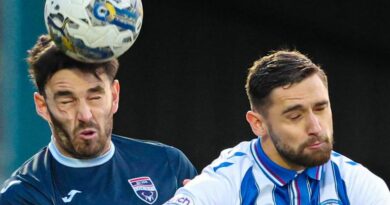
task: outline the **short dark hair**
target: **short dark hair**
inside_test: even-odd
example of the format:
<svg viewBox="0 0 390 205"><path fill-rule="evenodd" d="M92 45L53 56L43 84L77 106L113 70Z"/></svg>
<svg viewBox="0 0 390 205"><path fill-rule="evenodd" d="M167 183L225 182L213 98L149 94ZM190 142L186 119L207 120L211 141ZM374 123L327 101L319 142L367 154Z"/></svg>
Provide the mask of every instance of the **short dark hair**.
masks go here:
<svg viewBox="0 0 390 205"><path fill-rule="evenodd" d="M303 80L315 74L317 74L321 79L327 88L327 77L324 71L317 65L312 62L309 58L298 51L280 50L278 51L274 51L254 62L253 66L249 68L249 71L245 87L252 109L266 115L266 110L272 103L269 96L273 89L279 87L301 82Z"/></svg>
<svg viewBox="0 0 390 205"><path fill-rule="evenodd" d="M31 79L40 94L45 95L44 89L47 82L57 71L64 69L77 69L83 72L89 73L93 73L97 78L100 71L107 74L108 78L113 81L118 71L119 63L117 59L113 59L109 61L100 63L87 63L78 61L71 58L65 54L56 46L52 40L49 35L43 35L38 38L38 40L31 50L28 51L27 61L29 65L28 71Z"/></svg>

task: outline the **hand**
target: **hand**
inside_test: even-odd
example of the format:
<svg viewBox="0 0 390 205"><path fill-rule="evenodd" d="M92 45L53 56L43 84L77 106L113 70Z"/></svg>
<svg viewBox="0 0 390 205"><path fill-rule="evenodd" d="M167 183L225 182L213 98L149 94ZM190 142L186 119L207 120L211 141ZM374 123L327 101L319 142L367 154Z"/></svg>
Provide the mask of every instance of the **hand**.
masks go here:
<svg viewBox="0 0 390 205"><path fill-rule="evenodd" d="M182 183L183 183L183 187L184 186L192 180L189 179L184 179Z"/></svg>

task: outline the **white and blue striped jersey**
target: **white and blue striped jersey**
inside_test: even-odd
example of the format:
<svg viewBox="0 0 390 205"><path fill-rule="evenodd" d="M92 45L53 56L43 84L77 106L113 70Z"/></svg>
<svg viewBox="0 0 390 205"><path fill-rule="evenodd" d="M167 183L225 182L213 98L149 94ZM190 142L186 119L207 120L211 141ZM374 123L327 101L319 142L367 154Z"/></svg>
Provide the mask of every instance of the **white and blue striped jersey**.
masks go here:
<svg viewBox="0 0 390 205"><path fill-rule="evenodd" d="M164 204L167 205L264 205L333 205L337 204L354 205L362 204L367 205L390 205L390 192L384 181L361 165L335 152L332 152L331 159L323 165L308 168L300 172L283 168L269 159L261 148L261 138L247 142L243 142L235 147L222 151L220 157L214 161L202 171L202 173L185 186L178 190L173 198Z"/></svg>

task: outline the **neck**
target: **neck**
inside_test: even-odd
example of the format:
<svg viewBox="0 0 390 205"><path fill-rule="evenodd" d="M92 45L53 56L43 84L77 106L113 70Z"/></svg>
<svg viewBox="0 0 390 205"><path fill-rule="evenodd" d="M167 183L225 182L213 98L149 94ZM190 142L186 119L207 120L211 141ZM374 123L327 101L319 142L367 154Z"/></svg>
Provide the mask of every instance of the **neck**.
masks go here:
<svg viewBox="0 0 390 205"><path fill-rule="evenodd" d="M111 148L111 137L108 137L103 149L98 153L92 156L84 157L77 155L73 154L65 149L63 147L59 142L58 138L59 136L52 135L52 141L57 149L63 156L76 159L91 159L96 158L100 156L105 155Z"/></svg>
<svg viewBox="0 0 390 205"><path fill-rule="evenodd" d="M63 155L58 148L58 147L54 142L53 137L52 140L49 144L48 147L50 152L56 161L63 165L68 166L66 167L81 168L92 167L101 165L109 161L113 156L115 152L115 147L113 143L112 142L108 143L111 144L110 149L104 154L100 156L90 159L79 159Z"/></svg>
<svg viewBox="0 0 390 205"><path fill-rule="evenodd" d="M270 138L267 137L267 138L261 140L261 145L264 152L270 159L278 165L284 168L292 170L299 171L305 169L306 167L293 163L281 156L272 142Z"/></svg>

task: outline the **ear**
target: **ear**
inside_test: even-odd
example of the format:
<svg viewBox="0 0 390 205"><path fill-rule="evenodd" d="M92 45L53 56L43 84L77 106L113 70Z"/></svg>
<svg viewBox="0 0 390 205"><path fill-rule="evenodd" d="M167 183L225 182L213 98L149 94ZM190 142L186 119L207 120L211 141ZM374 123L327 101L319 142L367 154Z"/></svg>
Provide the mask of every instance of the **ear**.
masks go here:
<svg viewBox="0 0 390 205"><path fill-rule="evenodd" d="M47 121L50 121L50 117L47 106L46 102L43 96L41 95L37 92L35 92L34 95L34 100L36 111L38 114L39 115Z"/></svg>
<svg viewBox="0 0 390 205"><path fill-rule="evenodd" d="M116 113L118 111L119 105L119 99L120 89L120 85L118 80L114 80L114 81L112 85L112 90L113 104L112 109L113 113Z"/></svg>
<svg viewBox="0 0 390 205"><path fill-rule="evenodd" d="M262 115L256 112L252 111L248 111L246 114L246 119L249 124L250 125L253 132L256 136L265 136L267 132L266 124Z"/></svg>

